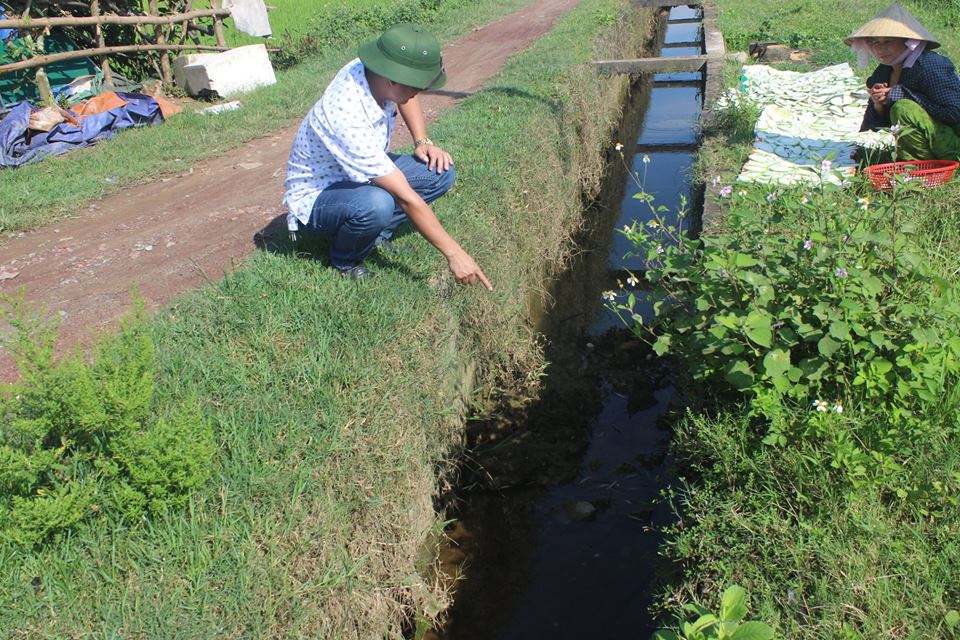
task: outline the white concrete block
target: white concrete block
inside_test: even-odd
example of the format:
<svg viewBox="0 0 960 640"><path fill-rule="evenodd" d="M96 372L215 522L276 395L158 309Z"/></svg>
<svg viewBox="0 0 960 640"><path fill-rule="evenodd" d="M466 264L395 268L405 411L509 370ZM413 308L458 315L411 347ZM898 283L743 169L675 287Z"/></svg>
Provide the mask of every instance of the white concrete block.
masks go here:
<svg viewBox="0 0 960 640"><path fill-rule="evenodd" d="M252 90L258 87L276 83L276 78L266 48L262 43L235 48L225 52L208 54L194 54L178 57L174 62L174 74L177 85L186 90L191 96L213 93L220 97L226 97L233 94Z"/></svg>

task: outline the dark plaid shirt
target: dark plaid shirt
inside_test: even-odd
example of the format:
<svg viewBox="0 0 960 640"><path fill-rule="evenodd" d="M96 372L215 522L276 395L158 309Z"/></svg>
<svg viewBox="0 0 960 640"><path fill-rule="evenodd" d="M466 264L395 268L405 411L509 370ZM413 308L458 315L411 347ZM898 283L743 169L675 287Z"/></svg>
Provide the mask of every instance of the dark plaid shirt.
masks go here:
<svg viewBox="0 0 960 640"><path fill-rule="evenodd" d="M934 120L951 125L960 123L960 77L951 61L945 57L931 51L924 51L911 68L903 68L899 83L891 88L887 100L887 107L882 114L875 111L872 103L868 103L867 110L861 130L890 127L889 107L901 99L910 99L919 104ZM867 86L871 87L876 83L889 83L893 68L887 65L879 65L867 81Z"/></svg>

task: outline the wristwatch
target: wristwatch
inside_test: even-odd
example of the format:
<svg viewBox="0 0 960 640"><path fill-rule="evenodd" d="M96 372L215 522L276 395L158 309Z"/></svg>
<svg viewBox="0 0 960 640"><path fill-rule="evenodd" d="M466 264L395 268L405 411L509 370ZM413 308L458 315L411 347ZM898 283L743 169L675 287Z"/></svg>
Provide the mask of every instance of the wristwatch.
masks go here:
<svg viewBox="0 0 960 640"><path fill-rule="evenodd" d="M428 145L435 146L435 144L428 136L423 138L419 138L414 140L415 148L425 144Z"/></svg>

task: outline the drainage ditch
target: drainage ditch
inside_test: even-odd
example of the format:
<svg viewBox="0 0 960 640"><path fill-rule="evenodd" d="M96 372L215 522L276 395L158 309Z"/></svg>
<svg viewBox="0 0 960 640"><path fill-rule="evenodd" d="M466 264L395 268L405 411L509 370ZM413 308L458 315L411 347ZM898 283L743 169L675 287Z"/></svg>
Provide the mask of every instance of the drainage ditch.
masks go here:
<svg viewBox="0 0 960 640"><path fill-rule="evenodd" d="M668 447L672 431L669 417L677 406L670 371L603 306L602 292L619 289L631 273L639 275L644 266L638 258L625 257L632 247L617 230L636 221L644 225L652 216L645 203L633 197L640 189L636 175L659 204L676 213L683 199L696 220L701 199L690 181L704 88L703 73L653 74L634 86L619 134L625 161L612 152L604 191L578 241L578 254L550 290L554 302L539 319L539 329L545 337L548 365L541 392L535 400L508 397L490 418L472 424L468 431L469 449L456 516L440 558L446 570L457 577L455 602L447 626L427 635L438 640L505 640L522 639L645 638L656 629L648 611L659 577L669 570L658 556L662 528L672 522L671 508L658 498L675 479ZM680 6L670 11L660 56L684 56L704 53L700 10Z"/></svg>

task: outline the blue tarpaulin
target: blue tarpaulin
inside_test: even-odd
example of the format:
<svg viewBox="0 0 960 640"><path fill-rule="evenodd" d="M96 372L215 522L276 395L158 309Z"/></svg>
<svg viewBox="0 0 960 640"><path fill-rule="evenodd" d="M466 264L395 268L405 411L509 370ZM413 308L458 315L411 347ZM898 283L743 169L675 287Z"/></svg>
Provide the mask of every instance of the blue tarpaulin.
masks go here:
<svg viewBox="0 0 960 640"><path fill-rule="evenodd" d="M47 156L63 154L73 149L89 146L100 140L111 137L117 129L157 124L163 121L159 104L151 97L139 94L117 93L127 104L102 113L94 114L83 118L78 126L63 122L53 127L49 132L28 130L29 117L34 108L29 103L22 102L14 106L0 122L0 167L16 167L38 161Z"/></svg>

